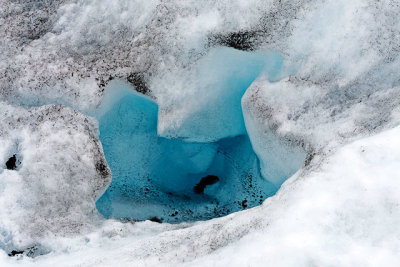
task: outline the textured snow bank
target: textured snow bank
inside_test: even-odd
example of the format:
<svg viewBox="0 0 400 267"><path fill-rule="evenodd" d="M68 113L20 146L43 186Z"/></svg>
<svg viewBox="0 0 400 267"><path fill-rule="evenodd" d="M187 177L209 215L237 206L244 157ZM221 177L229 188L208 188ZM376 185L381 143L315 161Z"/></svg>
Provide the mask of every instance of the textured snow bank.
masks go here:
<svg viewBox="0 0 400 267"><path fill-rule="evenodd" d="M188 129L198 130L203 139L214 137L207 136L187 119L191 115L205 115L198 110L211 89L223 93L230 84L214 81L211 71L223 75L227 74L217 67L217 59L231 71L237 71L238 67L228 65L247 63L257 73L258 58L246 63L239 51L232 53L217 47L228 46L246 50L257 50L258 55L265 51L274 51L282 56L287 66L287 72L295 75L290 82L295 86L306 84L315 88L315 94L321 98L310 99L299 93L298 100L305 105L293 106L294 121L303 112L311 116L300 116L301 121L325 124L350 116L352 106L365 104L369 114L375 113L374 118L367 118L357 126L356 135L379 127L387 121L385 114L390 114L391 107L399 104L398 93L388 94L377 103L370 96L378 91L384 92L399 85L400 21L396 18L400 8L398 1L355 0L350 2L345 0L335 1L310 0L304 1L283 0L259 1L132 1L120 0L111 2L107 1L25 1L18 4L14 1L2 0L0 7L1 30L0 97L18 105L22 103L30 105L64 104L89 113L93 111L101 101L105 86L113 77L128 80L137 87L143 87L160 105L159 133L166 136L188 136ZM212 124L219 136L225 136L224 127L241 132L244 126L239 122L237 127L227 126L228 119L224 124ZM307 110L310 105L317 105L323 115L308 121L316 109ZM351 124L344 137L351 135ZM244 92L245 83L236 90ZM226 111L214 108L214 112ZM226 51L219 54L214 51Z"/></svg>
<svg viewBox="0 0 400 267"><path fill-rule="evenodd" d="M400 247L400 233L398 226L400 222L399 195L400 186L398 168L400 161L400 126L374 136L358 140L343 147L325 159L320 166L302 172L292 177L275 196L270 198L261 206L221 218L189 225L170 226L147 222L128 224L110 221L106 222L102 228L79 239L71 239L62 241L69 245L68 254L60 251L33 260L26 258L19 262L27 266L76 266L151 265L155 264L170 265L187 262L189 266L215 265L220 266L263 266L267 264L277 266L329 266L333 265L346 266L398 266L400 262L398 255ZM5 266L17 263L3 255L0 259Z"/></svg>
<svg viewBox="0 0 400 267"><path fill-rule="evenodd" d="M11 106L1 101L0 110L2 117L2 126L0 133L0 247L8 252L12 250L19 250L40 244L47 238L55 235L60 236L79 233L96 221L97 215L95 208L95 201L104 191L110 181L111 177L109 169L103 155L101 143L97 139L97 125L94 120L68 108L60 106L52 105L29 109ZM6 164L13 155L17 157L16 167L12 168Z"/></svg>
<svg viewBox="0 0 400 267"><path fill-rule="evenodd" d="M399 230L400 216L399 203L400 177L398 169L400 165L400 126L372 137L362 139L345 146L329 157L317 168L305 172L300 176L292 178L290 183L285 184L280 192L274 197L266 201L257 211L267 217L261 230L250 234L235 244L219 251L210 257L196 260L197 265L211 264L240 266L247 265L255 266L269 264L276 266L396 266L400 264L398 253L400 246Z"/></svg>

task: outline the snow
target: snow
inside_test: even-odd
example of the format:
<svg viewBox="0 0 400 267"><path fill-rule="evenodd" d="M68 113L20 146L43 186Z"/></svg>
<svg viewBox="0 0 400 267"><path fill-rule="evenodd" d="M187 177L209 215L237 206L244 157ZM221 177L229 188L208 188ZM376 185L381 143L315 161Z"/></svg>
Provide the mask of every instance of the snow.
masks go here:
<svg viewBox="0 0 400 267"><path fill-rule="evenodd" d="M72 233L79 233L91 228L95 222L99 220L95 207L95 202L102 194L110 181L111 175L103 155L101 143L96 139L97 131L97 124L94 120L65 107L52 105L29 109L14 107L2 102L0 108L3 118L3 127L0 132L0 140L2 156L0 160L1 169L0 174L0 248L5 249L8 253L12 250L21 249L42 243L42 240L57 235L61 236ZM6 161L14 154L21 163L19 167L14 169L4 168Z"/></svg>
<svg viewBox="0 0 400 267"><path fill-rule="evenodd" d="M324 266L336 265L343 266L398 266L399 260L397 253L400 244L398 227L400 215L398 209L399 197L397 193L400 188L398 168L400 159L399 127L371 137L362 139L345 146L329 157L317 169L292 178L276 196L266 201L258 212L268 217L267 222L263 229L250 234L235 244L219 251L210 257L196 260L192 265L203 265L211 264L240 266L245 265L255 266L269 264L280 266L307 266L311 265Z"/></svg>
<svg viewBox="0 0 400 267"><path fill-rule="evenodd" d="M108 266L116 264L123 265L173 265L186 263L190 266L216 265L221 266L263 266L267 264L282 266L338 265L343 266L399 266L398 251L400 247L399 232L400 215L398 210L400 182L396 179L400 179L397 169L400 162L400 126L371 137L359 139L339 149L323 160L319 166L298 173L282 186L281 190L275 196L268 199L261 206L224 217L200 223L173 225L142 222L133 224L114 221L105 221L103 226L92 233L79 238L59 241L69 245L68 252L60 251L34 259L25 258L19 261L2 256L2 267L14 263L22 263L26 266L48 266L56 264L60 266Z"/></svg>
<svg viewBox="0 0 400 267"><path fill-rule="evenodd" d="M192 265L365 266L399 266L399 179L400 67L400 6L397 0L267 0L178 1L102 0L24 1L0 0L0 177L0 265L69 266L158 265ZM174 206L168 197L148 198L142 203L119 203L109 190L128 185L127 198L142 198L140 183L122 175L127 171L153 175L163 194L173 189L179 193L188 192L210 170L218 174L222 181L206 187L204 193L236 207L228 212L207 213L201 200L198 211L204 216L179 218L180 224L129 221L142 214L145 220L163 204ZM259 206L255 199L244 212L238 206L250 187L244 183L249 172L256 178L267 199ZM13 250L34 250L33 255L6 256ZM108 218L114 211L121 220L101 218L94 204ZM15 153L17 167L9 168L6 163ZM114 179L106 194L96 202L110 184L110 168ZM107 194L111 203L100 207ZM162 166L168 179L163 179Z"/></svg>

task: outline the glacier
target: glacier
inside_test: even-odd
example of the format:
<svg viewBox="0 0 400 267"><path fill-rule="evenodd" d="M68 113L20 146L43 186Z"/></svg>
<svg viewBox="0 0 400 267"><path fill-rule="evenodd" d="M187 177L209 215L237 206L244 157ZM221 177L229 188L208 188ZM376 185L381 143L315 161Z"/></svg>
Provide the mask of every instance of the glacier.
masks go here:
<svg viewBox="0 0 400 267"><path fill-rule="evenodd" d="M300 148L297 154L293 154L290 146L285 146L275 139L265 139L276 151L274 161L256 156L252 147L258 148L259 144L252 144L252 135L248 136L241 106L241 98L248 87L263 70L273 79L281 71L281 57L271 54L265 55L239 51L231 48L218 48L198 62L193 74L200 88L195 88L195 94L185 97L183 105L191 105L190 113L180 117L179 127L165 126L165 122L178 117L176 113L170 114L165 112L165 107L158 108L157 104L148 97L136 92L128 83L120 81L111 81L107 87L103 101L95 115L99 120L100 139L103 145L104 152L113 174L113 180L106 193L97 203L98 211L106 217L140 220L152 219L156 221L177 222L209 219L258 205L266 198L274 194L284 180L301 168L307 153ZM268 167L268 176L258 170L259 160L275 167ZM208 178L214 177L212 184L202 186L200 191L195 188ZM213 92L203 96L204 91ZM183 106L177 109L189 110ZM271 154L271 149L263 149Z"/></svg>
<svg viewBox="0 0 400 267"><path fill-rule="evenodd" d="M0 0L0 250L0 266L113 266L117 265L212 266L399 266L399 226L400 106L400 5L398 1L346 0L226 0L220 1L104 0L22 1Z"/></svg>

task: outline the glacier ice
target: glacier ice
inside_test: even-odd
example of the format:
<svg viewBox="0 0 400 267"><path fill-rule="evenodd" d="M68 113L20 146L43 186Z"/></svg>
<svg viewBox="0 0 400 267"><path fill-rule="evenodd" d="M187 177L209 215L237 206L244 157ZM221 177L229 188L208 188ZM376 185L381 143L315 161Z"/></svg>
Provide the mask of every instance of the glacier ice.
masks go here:
<svg viewBox="0 0 400 267"><path fill-rule="evenodd" d="M177 70L181 73L172 72L154 79L152 88L157 95L157 101L160 105L158 129L159 135L171 138L181 138L188 141L203 142L215 141L222 138L231 137L246 133L241 107L241 99L245 91L261 72L266 72L270 80L276 79L281 72L282 66L282 59L280 55L275 53L266 53L246 52L224 47L212 49L212 50L187 71ZM167 88L174 88L175 94L172 99ZM176 92L182 93L176 96Z"/></svg>
<svg viewBox="0 0 400 267"><path fill-rule="evenodd" d="M269 118L271 111L256 102L264 99L258 94L258 91L254 91L255 86L251 86L246 93L242 100L243 110L246 125L253 148L260 161L261 175L267 180L279 187L284 181L302 167L308 155L306 146L300 138L296 140L296 136L280 136L276 130L278 126L274 121Z"/></svg>
<svg viewBox="0 0 400 267"><path fill-rule="evenodd" d="M263 200L276 192L277 187L261 177L258 165L258 161L245 131L237 133L233 130L227 137L211 142L190 142L186 140L161 137L157 134L157 124L158 106L153 100L133 91L129 85L120 81L112 81L106 89L105 99L97 114L99 122L100 137L108 163L113 174L113 179L107 191L97 203L98 211L107 217L140 220L152 219L157 221L176 222L210 219L260 204ZM208 121L193 121L211 134L215 133L214 128L209 126ZM198 192L199 184L207 180L208 176L219 177L212 184L204 187ZM218 104L219 108L226 109L223 105L232 106L230 102ZM191 136L197 136L198 130L192 128ZM243 121L240 108L237 116ZM241 106L239 97L236 104ZM217 121L218 117L211 118Z"/></svg>
<svg viewBox="0 0 400 267"><path fill-rule="evenodd" d="M253 150L259 152L260 144L253 142L255 138L251 133L248 139L241 106L241 99L245 91L262 71L273 81L281 73L282 60L278 54L265 54L239 51L231 48L218 48L211 51L186 73L181 81L173 80L175 90L186 90L180 97L164 101L162 94L156 98L161 108L151 99L133 91L129 84L118 80L112 80L105 89L105 95L102 103L95 114L99 121L100 136L106 157L113 174L113 181L105 194L97 203L98 210L106 217L140 220L151 219L156 221L177 222L209 219L221 216L260 204L266 198L274 194L281 183L303 166L306 153L301 147L298 154L292 156L290 143L286 147L276 138L265 139L275 150L275 159L256 156ZM195 187L210 177L219 180L204 188L205 192L196 193ZM151 88L172 85L160 82ZM264 169L265 162L273 166ZM271 155L271 149L262 148ZM258 171L261 163L263 172Z"/></svg>
<svg viewBox="0 0 400 267"><path fill-rule="evenodd" d="M0 266L99 265L258 265L262 262L278 266L395 266L399 266L398 187L400 100L400 26L398 1L348 0L228 0L216 1L104 0L22 1L0 0ZM237 170L241 173L250 171L267 198L262 205L240 201L247 194L244 176L233 174ZM206 221L188 222L216 217L205 209L208 196L237 207L233 213ZM162 213L175 205L169 202L178 198L190 191L190 202L177 201L182 210L195 206L199 208L196 216L166 217ZM126 172L151 173L153 178L143 183L127 178ZM132 222L131 218L150 219L156 212L164 221L181 223ZM147 203L154 199L154 206L123 205L123 198ZM159 197L140 194L150 185L156 185ZM202 193L194 190L206 176L210 180ZM102 214L116 219L100 217L94 202ZM161 167L170 179L162 179ZM49 253L33 259L26 257ZM247 204L249 209L240 211Z"/></svg>

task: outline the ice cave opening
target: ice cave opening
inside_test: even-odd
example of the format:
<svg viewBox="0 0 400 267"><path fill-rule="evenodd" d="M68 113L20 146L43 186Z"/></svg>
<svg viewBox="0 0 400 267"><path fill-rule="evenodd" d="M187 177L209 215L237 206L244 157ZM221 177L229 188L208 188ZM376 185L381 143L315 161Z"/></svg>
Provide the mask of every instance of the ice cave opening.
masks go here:
<svg viewBox="0 0 400 267"><path fill-rule="evenodd" d="M245 52L223 47L199 64L196 71L199 81L215 77L207 81L208 99L202 106L200 98L185 99L188 102L193 101L193 106L200 106L176 131L177 135L170 135L171 131L166 131L166 135L162 136L159 131L160 117L159 106L152 98L137 92L127 84L121 81L113 81L107 86L104 100L96 116L99 122L100 136L106 158L112 172L112 182L106 191L96 204L98 210L105 218L116 218L126 220L151 220L157 222L177 223L211 219L256 206L277 192L279 185L273 183L263 177L260 168L260 164L267 165L270 163L261 163L252 146L243 118L241 107L241 99L246 90L262 71L268 71L271 77L275 77L281 68L281 60L279 56L262 57L254 52ZM292 160L300 162L296 168L300 168L304 159L294 155ZM289 177L278 177L277 180L284 180ZM276 172L276 176L282 176L281 172ZM211 138L201 138L205 134ZM293 174L297 169L288 171Z"/></svg>

